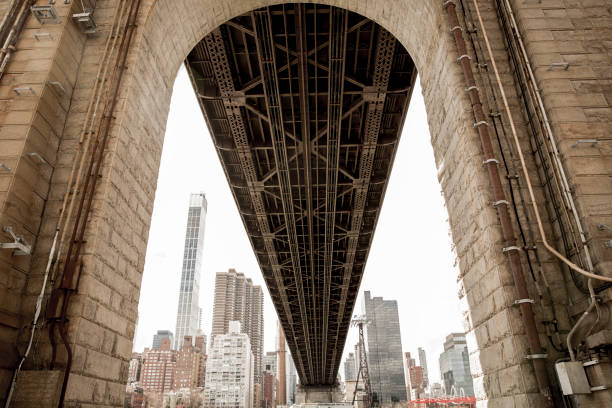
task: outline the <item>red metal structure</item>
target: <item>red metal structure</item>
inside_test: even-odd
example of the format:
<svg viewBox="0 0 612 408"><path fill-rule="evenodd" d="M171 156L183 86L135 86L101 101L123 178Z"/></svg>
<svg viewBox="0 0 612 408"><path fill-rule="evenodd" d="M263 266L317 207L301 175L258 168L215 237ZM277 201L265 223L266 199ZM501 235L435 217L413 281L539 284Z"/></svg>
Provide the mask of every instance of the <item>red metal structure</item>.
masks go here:
<svg viewBox="0 0 612 408"><path fill-rule="evenodd" d="M432 408L443 407L466 408L470 408L475 407L476 403L476 398L472 396L452 397L446 397L423 398L419 399L410 401L410 408Z"/></svg>

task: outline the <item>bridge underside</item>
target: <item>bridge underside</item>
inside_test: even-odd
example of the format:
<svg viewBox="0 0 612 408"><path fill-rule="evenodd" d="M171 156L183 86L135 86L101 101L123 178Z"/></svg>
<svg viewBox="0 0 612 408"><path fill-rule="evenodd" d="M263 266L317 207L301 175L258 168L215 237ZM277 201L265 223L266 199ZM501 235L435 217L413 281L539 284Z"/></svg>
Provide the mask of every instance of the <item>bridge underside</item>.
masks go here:
<svg viewBox="0 0 612 408"><path fill-rule="evenodd" d="M416 75L414 64L406 51L392 35L371 20L339 8L310 4L287 4L260 9L230 20L204 38L189 54L186 64L243 221L277 311L303 385L323 385L335 382L349 325Z"/></svg>

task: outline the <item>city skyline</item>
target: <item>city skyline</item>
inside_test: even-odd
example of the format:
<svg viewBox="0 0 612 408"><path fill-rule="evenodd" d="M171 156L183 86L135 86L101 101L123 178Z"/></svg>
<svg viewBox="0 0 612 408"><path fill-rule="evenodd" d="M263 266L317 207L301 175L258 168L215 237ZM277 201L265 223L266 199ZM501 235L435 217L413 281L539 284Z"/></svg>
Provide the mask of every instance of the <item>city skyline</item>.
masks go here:
<svg viewBox="0 0 612 408"><path fill-rule="evenodd" d="M178 75L169 117L143 279L138 332L134 345L137 351L149 346L153 334L159 329L172 329L178 300L174 291L178 291L183 244L186 222L187 200L192 191L205 191L208 201L208 215L203 260L200 305L203 309L203 329L206 334L211 334L214 273L219 270L237 269L252 277L254 283L263 286L265 311L264 333L274 333L276 329L276 314L220 165L185 71L181 69ZM462 331L456 280L457 274L448 231L447 214L443 204L431 147L420 87L417 81L387 193L370 253L357 303L362 303L362 290L370 290L384 297L397 299L402 323L409 320L412 328L420 336L412 336L407 324L402 325L402 343L405 351L415 351L421 345L434 359L443 351L442 340L449 330ZM348 333L343 360L357 341L356 329L351 329ZM265 337L264 351L275 351L274 336ZM404 185L418 190L424 199L413 200ZM429 366L431 379L439 378L437 363ZM164 302L158 302L162 292L171 292ZM424 254L436 254L425 263ZM411 260L410 267L404 266L407 259ZM178 162L172 158L179 156L184 158ZM431 321L441 322L433 327Z"/></svg>

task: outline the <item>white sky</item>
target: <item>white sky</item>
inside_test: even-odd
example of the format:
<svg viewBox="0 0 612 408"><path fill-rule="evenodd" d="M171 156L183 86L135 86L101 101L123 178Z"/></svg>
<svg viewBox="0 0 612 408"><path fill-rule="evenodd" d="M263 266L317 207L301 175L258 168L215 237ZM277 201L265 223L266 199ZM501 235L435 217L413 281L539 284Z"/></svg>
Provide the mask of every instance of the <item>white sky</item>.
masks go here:
<svg viewBox="0 0 612 408"><path fill-rule="evenodd" d="M175 330L175 325L189 194L201 191L206 192L208 203L201 284L200 303L204 310L204 330L209 335L211 327L215 272L235 268L264 287L264 350L275 350L276 315L201 112L184 67L180 68L176 81L169 114L144 270L139 308L139 321L134 346L138 351L151 346L153 333L161 329ZM443 350L443 338L452 331L463 331L458 299L457 272L454 263L446 211L438 182L420 85L417 81L367 264L355 313L362 313L362 290L370 290L374 296L398 300L403 350L416 355L418 346L426 349L430 378L435 381L439 380L438 356ZM357 340L356 329L350 328L345 355L352 350Z"/></svg>

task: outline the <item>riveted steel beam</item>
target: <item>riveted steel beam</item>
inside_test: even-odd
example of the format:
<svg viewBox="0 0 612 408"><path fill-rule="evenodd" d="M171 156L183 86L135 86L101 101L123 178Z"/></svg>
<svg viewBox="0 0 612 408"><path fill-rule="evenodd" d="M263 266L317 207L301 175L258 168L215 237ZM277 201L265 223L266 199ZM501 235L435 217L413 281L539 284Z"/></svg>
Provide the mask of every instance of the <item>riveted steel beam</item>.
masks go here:
<svg viewBox="0 0 612 408"><path fill-rule="evenodd" d="M290 172L286 141L287 137L284 126L283 110L281 104L279 85L279 80L277 72L274 41L272 32L271 17L268 8L252 11L252 17L258 53L259 62L264 84L264 91L274 150L274 154L281 194L281 200L283 208L294 274L299 301L300 322L302 326L306 349L307 361L306 363L309 367L308 374L312 375L313 356L310 347L310 332L308 311L306 307L302 278L302 268L297 236L295 207L290 177Z"/></svg>

